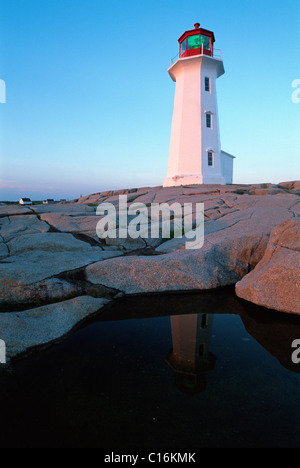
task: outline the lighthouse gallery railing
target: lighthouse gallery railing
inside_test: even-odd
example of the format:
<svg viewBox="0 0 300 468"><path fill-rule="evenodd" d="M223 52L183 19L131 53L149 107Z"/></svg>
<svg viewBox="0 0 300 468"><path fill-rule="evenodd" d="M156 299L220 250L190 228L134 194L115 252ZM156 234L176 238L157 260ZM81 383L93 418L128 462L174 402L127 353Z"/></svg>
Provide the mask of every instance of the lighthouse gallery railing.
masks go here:
<svg viewBox="0 0 300 468"><path fill-rule="evenodd" d="M212 57L217 59L222 60L222 49L214 49L213 52ZM170 61L171 65L176 62L179 58L179 53L177 53L175 57L171 58ZM203 46L202 44L202 48L199 54L200 55L207 55L205 54L204 53Z"/></svg>

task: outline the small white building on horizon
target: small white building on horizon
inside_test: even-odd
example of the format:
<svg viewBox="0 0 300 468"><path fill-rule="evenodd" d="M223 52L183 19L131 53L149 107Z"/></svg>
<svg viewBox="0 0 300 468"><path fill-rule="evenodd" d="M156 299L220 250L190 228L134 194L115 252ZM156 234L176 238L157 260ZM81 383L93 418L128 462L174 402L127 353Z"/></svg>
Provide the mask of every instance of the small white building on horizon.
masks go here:
<svg viewBox="0 0 300 468"><path fill-rule="evenodd" d="M234 156L221 150L216 88L216 79L225 73L221 52L214 51L214 33L200 27L200 23L196 23L193 30L188 30L178 39L179 45L179 58L169 67L168 72L172 80L176 83L170 143L169 158L167 177L163 181L163 187L196 184L219 184L224 185L233 183L233 166Z"/></svg>
<svg viewBox="0 0 300 468"><path fill-rule="evenodd" d="M24 198L20 198L19 203L19 204L26 205L31 205L32 203L31 199L30 198L22 197Z"/></svg>
<svg viewBox="0 0 300 468"><path fill-rule="evenodd" d="M55 204L56 203L54 199L45 199L44 201L43 199L43 204Z"/></svg>

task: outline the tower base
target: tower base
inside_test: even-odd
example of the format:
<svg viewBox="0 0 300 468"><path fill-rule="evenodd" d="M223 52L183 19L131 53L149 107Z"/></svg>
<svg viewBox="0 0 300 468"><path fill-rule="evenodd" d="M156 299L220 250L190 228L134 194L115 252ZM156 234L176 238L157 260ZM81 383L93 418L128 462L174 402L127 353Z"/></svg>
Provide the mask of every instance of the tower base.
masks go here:
<svg viewBox="0 0 300 468"><path fill-rule="evenodd" d="M186 185L194 185L207 184L216 185L214 184L221 185L226 185L225 178L222 176L213 176L193 175L184 175L180 176L166 177L163 182L163 187L170 187Z"/></svg>

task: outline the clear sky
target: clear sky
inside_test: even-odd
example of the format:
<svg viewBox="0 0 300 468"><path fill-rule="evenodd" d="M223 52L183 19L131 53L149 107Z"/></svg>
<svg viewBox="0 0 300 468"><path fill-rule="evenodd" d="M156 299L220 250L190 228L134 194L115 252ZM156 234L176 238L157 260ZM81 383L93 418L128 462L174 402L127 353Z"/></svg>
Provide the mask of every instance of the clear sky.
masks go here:
<svg viewBox="0 0 300 468"><path fill-rule="evenodd" d="M0 0L0 78L6 82L6 104L0 104L0 200L16 200L22 196L29 196L33 199L54 198L72 198L109 189L161 185L167 171L167 167L175 85L167 73L171 58L178 53L178 39L185 30L192 29L195 22L215 33L217 49L222 47L225 73L217 82L221 142L223 150L235 155L234 183L264 183L300 179L300 105L292 102L292 82L300 77L300 0L253 0L248 2L237 0L203 2L199 0Z"/></svg>

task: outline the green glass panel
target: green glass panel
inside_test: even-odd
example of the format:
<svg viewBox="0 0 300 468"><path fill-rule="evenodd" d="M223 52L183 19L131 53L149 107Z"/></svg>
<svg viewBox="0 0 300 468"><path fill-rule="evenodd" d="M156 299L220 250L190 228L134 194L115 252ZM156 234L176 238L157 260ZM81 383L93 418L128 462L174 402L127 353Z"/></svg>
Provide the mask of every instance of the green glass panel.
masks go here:
<svg viewBox="0 0 300 468"><path fill-rule="evenodd" d="M199 35L193 35L195 36L190 36L187 38L188 42L188 49L194 49L199 48Z"/></svg>
<svg viewBox="0 0 300 468"><path fill-rule="evenodd" d="M186 50L186 38L181 44L181 54L183 54Z"/></svg>
<svg viewBox="0 0 300 468"><path fill-rule="evenodd" d="M210 50L210 38L209 36L201 35L200 43L202 48L202 44L203 46L203 48L207 50Z"/></svg>

